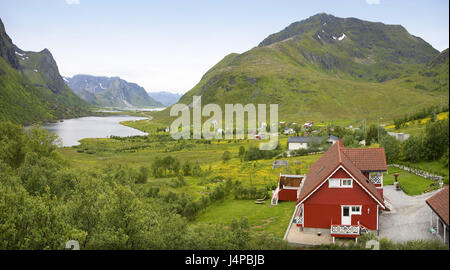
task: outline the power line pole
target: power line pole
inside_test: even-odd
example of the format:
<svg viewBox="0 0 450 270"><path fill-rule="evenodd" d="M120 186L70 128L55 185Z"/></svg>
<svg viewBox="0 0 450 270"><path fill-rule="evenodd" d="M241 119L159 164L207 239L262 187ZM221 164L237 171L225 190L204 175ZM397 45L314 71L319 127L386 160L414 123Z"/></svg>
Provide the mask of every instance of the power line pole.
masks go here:
<svg viewBox="0 0 450 270"><path fill-rule="evenodd" d="M378 144L380 144L379 131L380 121L379 123L380 118L378 118L378 124L377 128L378 134Z"/></svg>

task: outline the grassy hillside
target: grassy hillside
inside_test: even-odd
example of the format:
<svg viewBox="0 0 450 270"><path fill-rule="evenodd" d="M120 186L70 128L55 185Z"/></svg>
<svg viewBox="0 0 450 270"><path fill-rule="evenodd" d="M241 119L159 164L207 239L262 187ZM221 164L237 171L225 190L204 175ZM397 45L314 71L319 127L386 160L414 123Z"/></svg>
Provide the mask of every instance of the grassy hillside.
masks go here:
<svg viewBox="0 0 450 270"><path fill-rule="evenodd" d="M182 97L178 103L191 104L193 95L201 95L203 104L214 103L221 105L228 103L279 104L279 119L290 121L313 120L372 119L391 119L427 106L439 104L442 97L448 98L448 73L442 72L441 68L446 65L432 65L432 60L439 56L439 52L421 39L411 35L401 26L368 22L352 18L344 19L325 14L319 14L306 20L295 23L280 32L270 36L257 47L241 54L230 54L208 71L197 85ZM157 122L161 119L169 121L168 110L155 114ZM429 79L426 83L424 77L431 72L440 74L438 79ZM426 84L426 87L417 87L416 84ZM409 79L413 83L405 83Z"/></svg>
<svg viewBox="0 0 450 270"><path fill-rule="evenodd" d="M44 109L44 104L41 103L38 90L33 86L31 82L22 75L21 72L16 70L11 67L0 57L0 121L5 121L9 120L18 123L32 123L38 121L43 121L51 119L52 115Z"/></svg>
<svg viewBox="0 0 450 270"><path fill-rule="evenodd" d="M408 76L390 81L385 83L393 86L397 86L411 89L415 89L430 92L434 92L442 96L443 98L448 97L449 85L449 49L446 49L415 73Z"/></svg>

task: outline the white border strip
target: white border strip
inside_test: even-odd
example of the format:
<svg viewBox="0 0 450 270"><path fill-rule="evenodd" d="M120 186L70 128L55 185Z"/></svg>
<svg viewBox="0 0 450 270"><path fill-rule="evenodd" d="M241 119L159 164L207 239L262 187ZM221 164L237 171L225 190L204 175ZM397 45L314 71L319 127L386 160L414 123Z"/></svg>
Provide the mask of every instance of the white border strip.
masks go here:
<svg viewBox="0 0 450 270"><path fill-rule="evenodd" d="M288 234L293 223L293 220L297 211L298 207L298 206L297 204L294 210L293 214L288 227L285 233L283 240L286 240Z"/></svg>

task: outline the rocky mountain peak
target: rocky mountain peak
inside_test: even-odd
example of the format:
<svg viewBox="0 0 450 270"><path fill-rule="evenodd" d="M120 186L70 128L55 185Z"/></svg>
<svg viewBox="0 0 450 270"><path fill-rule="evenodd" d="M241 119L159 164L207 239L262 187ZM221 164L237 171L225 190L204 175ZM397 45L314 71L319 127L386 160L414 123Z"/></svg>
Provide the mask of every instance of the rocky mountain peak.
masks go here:
<svg viewBox="0 0 450 270"><path fill-rule="evenodd" d="M1 19L0 20L0 57L2 57L9 65L15 69L19 70L20 68L19 62L16 56L15 46L12 42L11 38L6 33L4 25Z"/></svg>

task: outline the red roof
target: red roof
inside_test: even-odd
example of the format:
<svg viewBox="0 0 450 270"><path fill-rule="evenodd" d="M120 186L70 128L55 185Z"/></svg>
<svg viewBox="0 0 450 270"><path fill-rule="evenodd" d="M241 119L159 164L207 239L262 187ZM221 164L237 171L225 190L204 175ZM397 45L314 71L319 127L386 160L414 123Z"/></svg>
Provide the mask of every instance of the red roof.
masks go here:
<svg viewBox="0 0 450 270"><path fill-rule="evenodd" d="M387 167L384 148L342 148L343 153L356 165L356 167L362 171L387 171Z"/></svg>
<svg viewBox="0 0 450 270"><path fill-rule="evenodd" d="M440 191L425 201L432 208L434 212L438 214L441 219L445 222L448 227L449 225L449 186L446 186Z"/></svg>
<svg viewBox="0 0 450 270"><path fill-rule="evenodd" d="M307 175L302 188L297 203L300 203L316 190L339 166L343 166L366 190L370 194L377 200L380 205L384 208L383 200L380 194L376 189L376 188L361 172L361 171L344 152L345 148L344 148L341 140L332 146L331 146L329 150L312 165Z"/></svg>

